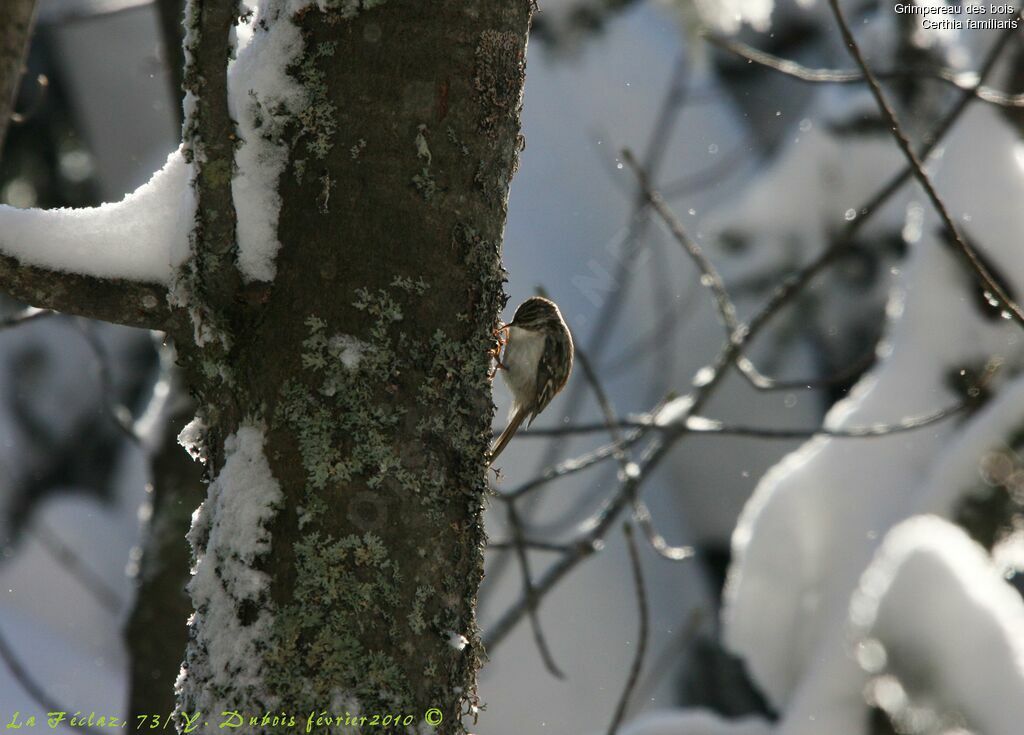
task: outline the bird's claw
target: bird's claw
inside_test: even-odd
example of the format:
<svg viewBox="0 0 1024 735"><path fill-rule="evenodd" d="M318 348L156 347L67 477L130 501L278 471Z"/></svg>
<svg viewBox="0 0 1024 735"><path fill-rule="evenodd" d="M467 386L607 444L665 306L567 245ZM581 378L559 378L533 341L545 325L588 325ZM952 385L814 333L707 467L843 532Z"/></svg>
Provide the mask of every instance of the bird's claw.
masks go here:
<svg viewBox="0 0 1024 735"><path fill-rule="evenodd" d="M494 360L495 365L489 372L488 379L492 381L499 369L507 369L507 366L502 362L501 357L502 352L507 342L509 325L505 324L492 330L492 334L497 343L495 347L488 351L488 355Z"/></svg>

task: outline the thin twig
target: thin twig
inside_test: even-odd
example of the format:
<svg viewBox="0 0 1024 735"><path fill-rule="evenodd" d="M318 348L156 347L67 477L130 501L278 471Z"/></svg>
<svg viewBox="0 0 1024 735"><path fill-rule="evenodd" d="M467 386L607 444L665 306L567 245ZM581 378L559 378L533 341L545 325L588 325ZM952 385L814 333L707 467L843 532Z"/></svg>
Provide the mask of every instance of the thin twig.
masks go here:
<svg viewBox="0 0 1024 735"><path fill-rule="evenodd" d="M572 548L568 545L528 539L523 538L520 545L528 549L554 553L569 553ZM489 540L487 543L487 549L502 549L500 550L514 549L516 545L514 541L493 541Z"/></svg>
<svg viewBox="0 0 1024 735"><path fill-rule="evenodd" d="M736 315L737 311L723 280L712 262L706 257L698 243L690 237L682 223L669 208L660 194L651 187L649 178L629 149L622 151L623 160L631 169L636 177L640 192L668 229L670 233L695 265L700 275L699 283L710 291L714 299L718 315L725 329L727 341L740 341L744 330ZM760 373L749 359L738 356L734 364L754 387L770 386L772 381Z"/></svg>
<svg viewBox="0 0 1024 735"><path fill-rule="evenodd" d="M645 503L638 501L634 503L634 519L641 527L648 543L655 552L664 559L671 561L686 561L695 555L694 547L687 545L683 546L671 545L657 529L654 525L652 514Z"/></svg>
<svg viewBox="0 0 1024 735"><path fill-rule="evenodd" d="M907 166L895 175L863 206L858 209L860 216L847 224L841 238L813 261L784 280L750 321L748 326L737 341L728 342L711 363L700 371L702 378L694 391L687 415L695 415L705 406L722 382L727 368L741 355L740 349L756 337L779 311L787 304L823 270L843 254L854 233L895 194L912 174L911 167ZM543 597L579 564L602 547L604 536L641 484L658 465L676 443L689 433L684 416L671 432L659 432L645 449L637 473L630 473L621 480L618 490L583 526L586 530L571 546L572 550L551 566L535 584L536 595ZM920 154L923 158L929 155L955 124L975 97L965 92L960 99L927 137ZM488 650L492 650L504 639L525 613L527 607L525 599L520 599L504 612L483 639ZM1007 29L991 48L979 74L978 86L988 77L1013 34ZM651 427L636 428L636 441L643 437Z"/></svg>
<svg viewBox="0 0 1024 735"><path fill-rule="evenodd" d="M645 450L639 464L640 472L628 474L623 478L615 495L609 499L589 518L580 525L586 530L571 544L571 551L549 567L534 585L536 595L539 600L549 592L582 561L603 548L605 536L629 501L637 494L641 484L667 455L674 443L683 434L678 434L665 440L656 436ZM523 596L505 611L483 638L485 647L490 652L506 637L528 610L528 602Z"/></svg>
<svg viewBox="0 0 1024 735"><path fill-rule="evenodd" d="M615 735L624 717L632 694L638 682L648 647L649 627L649 606L642 568L637 547L633 537L632 527L625 523L623 528L629 552L639 612L639 628L637 646L629 674L608 730L608 735Z"/></svg>
<svg viewBox="0 0 1024 735"><path fill-rule="evenodd" d="M107 582L103 577L83 563L79 555L61 539L59 535L40 519L27 532L36 538L53 559L81 584L82 588L91 595L105 608L111 613L119 614L123 608L123 602L119 594Z"/></svg>
<svg viewBox="0 0 1024 735"><path fill-rule="evenodd" d="M13 677L34 702L46 713L67 713L69 709L61 706L54 701L28 671L24 666L17 654L11 646L4 635L0 631L0 657L5 663ZM85 726L77 726L71 728L66 718L60 723L75 732L84 732L93 735L100 735L99 731L91 727Z"/></svg>
<svg viewBox="0 0 1024 735"><path fill-rule="evenodd" d="M40 309L33 307L27 307L18 312L0 320L0 330L16 327L37 319L50 317L58 314L58 312L46 309Z"/></svg>
<svg viewBox="0 0 1024 735"><path fill-rule="evenodd" d="M586 347L595 360L601 360L605 349L615 333L614 327L620 315L622 305L628 295L636 265L636 258L642 248L641 244L650 220L646 202L641 192L636 191L621 250L612 279L612 289L601 305ZM657 177L659 169L666 161L665 151L686 102L691 69L682 53L675 62L671 79L663 97L643 157L644 167L651 177ZM571 418L574 417L582 387L577 384L568 386L566 403ZM562 447L554 444L543 464L550 464L554 457L550 457Z"/></svg>
<svg viewBox="0 0 1024 735"><path fill-rule="evenodd" d="M524 592L528 607L528 613L535 642L545 666L552 675L559 679L565 679L565 675L555 662L549 646L543 633L537 609L538 605L538 598L532 582L532 575L524 541L524 536L521 521L516 511L514 500L506 500L509 521L513 532L513 544L522 572Z"/></svg>
<svg viewBox="0 0 1024 735"><path fill-rule="evenodd" d="M714 265L704 254L702 249L688 234L682 224L667 206L661 196L651 187L648 175L628 148L622 151L623 160L633 172L637 180L638 189L645 200L661 218L673 237L694 263L700 274L700 283L711 292L714 298L719 316L730 338L739 326L735 307L728 293L723 280Z"/></svg>
<svg viewBox="0 0 1024 735"><path fill-rule="evenodd" d="M706 34L705 38L714 45L749 61L771 69L803 82L840 84L861 83L867 81L864 73L857 70L811 68L789 59L784 59L734 39L726 38L713 34ZM947 68L920 68L914 68L876 72L876 77L881 80L928 79L946 83L984 102L1005 107L1024 107L1024 94L1010 94L983 86L973 86L978 76L969 72L962 72Z"/></svg>
<svg viewBox="0 0 1024 735"><path fill-rule="evenodd" d="M616 446L622 447L615 456L624 477L639 471L639 467L632 462L623 443L617 414L611 401L589 359L585 352L577 349L576 358L597 400L603 415L605 426ZM671 561L682 561L693 555L692 547L675 547L670 545L654 526L652 517L647 506L637 492L632 499L634 518L640 525L651 548L664 558ZM664 400L659 406L666 405Z"/></svg>
<svg viewBox="0 0 1024 735"><path fill-rule="evenodd" d="M725 330L727 340L731 342L742 340L744 328L737 318L737 311L719 272L700 246L688 233L682 223L667 205L660 193L651 188L648 176L630 151L626 149L622 153L623 159L634 173L640 190L648 203L665 225L672 236L692 261L700 274L699 283L710 291L714 299L719 318ZM738 354L733 363L743 377L757 390L769 390L778 389L777 382L762 374L748 357ZM737 344L737 349L741 351L742 347Z"/></svg>
<svg viewBox="0 0 1024 735"><path fill-rule="evenodd" d="M511 499L515 499L527 494L555 480L586 470L607 459L614 457L619 448L619 444L614 442L598 448L582 456L564 460L556 465L546 468L535 477L508 491L494 491L499 497ZM623 444L629 446L642 438L642 430L638 429L632 432L623 439ZM527 436L529 432L519 431L516 437ZM549 436L558 434L548 434Z"/></svg>
<svg viewBox="0 0 1024 735"><path fill-rule="evenodd" d="M104 345L95 333L93 323L84 319L76 319L75 324L96 358L101 386L101 398L104 410L119 430L137 446L143 446L140 437L136 434L132 414L129 408L115 398L110 366L109 356Z"/></svg>
<svg viewBox="0 0 1024 735"><path fill-rule="evenodd" d="M635 419L617 421L618 428L646 429L666 433L675 433L684 428L686 432L694 434L712 434L769 439L804 439L822 436L837 438L878 438L921 429L957 415L976 405L975 401L967 400L923 415L905 418L897 422L839 428L822 427L787 429L731 424L689 413L679 422L657 422L652 413ZM538 438L563 435L580 435L607 431L607 423L590 423L543 429L532 429L519 435L523 438Z"/></svg>
<svg viewBox="0 0 1024 735"><path fill-rule="evenodd" d="M993 277L974 249L963 236L924 169L921 159L916 154L885 96L876 77L867 64L840 8L837 0L829 0L829 4L850 54L863 72L869 87L890 132L911 167L914 176L920 184L943 222L955 245L955 250L960 254L980 285L1002 309L1024 329L1024 312L1008 295L1002 287Z"/></svg>

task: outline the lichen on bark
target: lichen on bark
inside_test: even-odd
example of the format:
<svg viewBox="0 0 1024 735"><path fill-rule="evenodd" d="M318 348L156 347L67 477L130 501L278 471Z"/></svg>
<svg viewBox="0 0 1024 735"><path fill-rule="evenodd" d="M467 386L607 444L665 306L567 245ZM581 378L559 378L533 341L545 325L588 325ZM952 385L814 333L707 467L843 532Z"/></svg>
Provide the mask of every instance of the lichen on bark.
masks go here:
<svg viewBox="0 0 1024 735"><path fill-rule="evenodd" d="M497 319L504 302L501 248L509 181L515 171L529 4L484 0L441 0L437 3L325 2L274 5L302 40L287 69L299 91L273 110L273 140L288 152L275 184L280 203L273 282L248 283L230 266L237 235L216 209L227 171L239 174L230 157L256 141L232 139L223 106L197 99L186 134L202 139L204 156L196 156L199 209L191 285L170 328L204 419L208 477L221 478L233 439L246 427L266 427L264 455L282 500L260 523L268 538L265 551L244 559L247 578L267 580L257 595L225 595L238 604L219 609L220 623L209 616L210 598L201 596L181 683L182 711L213 705L237 710L272 709L305 718L309 713L416 713L435 706L443 712L442 733L464 733L463 716L477 711L476 676L483 654L474 612L483 569L483 510L487 495L485 459L493 411L488 375ZM208 579L232 559L230 535L212 533L223 520L224 480L216 482L192 533L200 570ZM249 660L236 686L209 651L222 618L246 643ZM204 340L186 315L212 315L217 338ZM193 43L220 26L199 24ZM231 144L210 147L210 130ZM217 712L200 731L218 730ZM210 290L219 278L227 290ZM490 173L480 182L479 163Z"/></svg>

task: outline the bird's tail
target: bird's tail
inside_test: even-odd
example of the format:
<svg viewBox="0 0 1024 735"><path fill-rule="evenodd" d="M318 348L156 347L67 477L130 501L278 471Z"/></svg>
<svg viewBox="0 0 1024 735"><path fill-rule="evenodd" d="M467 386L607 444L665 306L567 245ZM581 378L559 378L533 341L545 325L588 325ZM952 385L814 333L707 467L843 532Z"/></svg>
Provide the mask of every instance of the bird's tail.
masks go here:
<svg viewBox="0 0 1024 735"><path fill-rule="evenodd" d="M523 408L517 408L513 413L507 426L495 442L489 453L487 466L490 467L513 437L516 432L522 423L527 417L528 411Z"/></svg>

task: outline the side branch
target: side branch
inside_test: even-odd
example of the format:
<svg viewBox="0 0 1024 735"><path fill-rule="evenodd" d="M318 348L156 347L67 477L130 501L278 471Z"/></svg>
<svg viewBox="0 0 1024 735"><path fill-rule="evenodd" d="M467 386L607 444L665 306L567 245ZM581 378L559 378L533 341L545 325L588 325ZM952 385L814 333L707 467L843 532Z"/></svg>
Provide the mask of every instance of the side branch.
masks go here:
<svg viewBox="0 0 1024 735"><path fill-rule="evenodd" d="M955 252L960 256L979 284L1017 324L1024 328L1024 311L994 278L974 248L965 239L924 169L923 162L914 151L893 110L881 89L877 78L865 60L837 0L829 0L829 4L849 53L862 71L881 114L899 148L907 160L912 172L940 217L953 242ZM1018 10L1014 16L1021 15Z"/></svg>
<svg viewBox="0 0 1024 735"><path fill-rule="evenodd" d="M140 328L163 329L172 315L167 302L167 288L162 284L61 272L38 266L24 264L14 257L0 254L0 283L9 295L36 307Z"/></svg>
<svg viewBox="0 0 1024 735"><path fill-rule="evenodd" d="M184 83L187 94L186 108L192 107L191 115L186 120L183 133L186 158L192 160L196 169L195 187L197 203L195 228L193 234L195 289L204 302L222 317L229 317L234 305L234 298L241 286L241 277L235 265L236 245L236 217L231 182L235 164L234 151L238 138L228 108L227 61L233 51L231 33L239 17L239 5L236 1L189 0L185 15L186 29L185 46L187 62L184 74Z"/></svg>
<svg viewBox="0 0 1024 735"><path fill-rule="evenodd" d="M739 57L803 82L834 84L851 84L867 82L867 78L862 71L845 69L811 68L792 60L781 58L737 40L708 33L703 37L714 45ZM1010 107L1024 107L1024 94L1012 94L976 84L979 75L944 68L912 68L875 72L876 79L884 80L926 79L946 83L980 100L997 106Z"/></svg>

